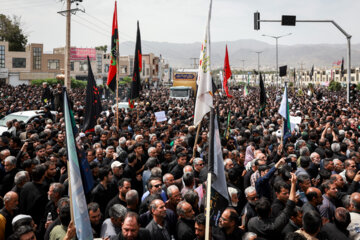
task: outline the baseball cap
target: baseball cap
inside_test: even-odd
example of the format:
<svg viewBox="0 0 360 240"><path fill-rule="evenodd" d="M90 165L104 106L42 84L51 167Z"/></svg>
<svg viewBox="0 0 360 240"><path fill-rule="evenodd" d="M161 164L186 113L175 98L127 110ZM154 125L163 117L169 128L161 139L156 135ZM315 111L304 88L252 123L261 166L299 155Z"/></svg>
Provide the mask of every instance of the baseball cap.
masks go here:
<svg viewBox="0 0 360 240"><path fill-rule="evenodd" d="M111 165L111 169L118 167L122 167L124 164L125 166L125 164L118 161L114 161Z"/></svg>

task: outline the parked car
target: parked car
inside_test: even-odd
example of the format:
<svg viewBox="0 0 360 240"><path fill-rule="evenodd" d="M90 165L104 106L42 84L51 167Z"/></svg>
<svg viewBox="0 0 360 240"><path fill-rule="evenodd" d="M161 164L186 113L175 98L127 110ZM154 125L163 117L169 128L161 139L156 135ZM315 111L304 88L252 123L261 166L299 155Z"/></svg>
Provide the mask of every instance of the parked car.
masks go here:
<svg viewBox="0 0 360 240"><path fill-rule="evenodd" d="M119 102L118 104L118 108L121 109L125 109L126 112L128 112L129 108L129 103L127 102ZM116 105L115 103L112 107L113 111L116 112ZM137 106L138 103L136 101L134 105Z"/></svg>
<svg viewBox="0 0 360 240"><path fill-rule="evenodd" d="M40 118L39 117L44 115L44 111L40 110L34 111L35 110L31 110L29 111L23 111L12 113L8 115L1 119L0 120L0 135L4 132L8 130L8 126L7 128L6 123L7 121L16 119L18 121L22 121L26 124L30 122L36 118ZM55 111L51 111L51 112L55 119L55 116L57 112Z"/></svg>

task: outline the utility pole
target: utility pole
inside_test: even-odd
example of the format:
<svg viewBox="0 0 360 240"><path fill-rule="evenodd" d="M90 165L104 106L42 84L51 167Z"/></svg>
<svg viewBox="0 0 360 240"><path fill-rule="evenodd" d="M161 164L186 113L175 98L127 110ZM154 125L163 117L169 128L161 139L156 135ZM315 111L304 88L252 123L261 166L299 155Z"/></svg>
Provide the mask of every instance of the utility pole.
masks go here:
<svg viewBox="0 0 360 240"><path fill-rule="evenodd" d="M66 36L65 55L65 74L64 85L65 85L67 89L71 89L71 85L70 68L70 58L71 38L71 15L70 11L71 7L71 0L67 0L67 4L66 23Z"/></svg>
<svg viewBox="0 0 360 240"><path fill-rule="evenodd" d="M70 64L70 58L71 38L71 13L76 14L77 11L80 11L85 12L85 11L78 8L74 9L71 9L71 3L76 2L82 2L82 0L66 0L66 10L64 11L59 11L58 13L64 16L66 16L66 35L65 54L64 66L65 64L65 73L64 84L67 89L71 89Z"/></svg>

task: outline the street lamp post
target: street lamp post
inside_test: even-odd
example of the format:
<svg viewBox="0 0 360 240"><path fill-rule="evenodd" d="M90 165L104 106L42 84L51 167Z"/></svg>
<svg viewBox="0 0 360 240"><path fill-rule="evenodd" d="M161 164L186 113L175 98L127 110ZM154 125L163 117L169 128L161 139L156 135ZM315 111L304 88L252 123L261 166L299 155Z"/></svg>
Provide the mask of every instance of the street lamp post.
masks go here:
<svg viewBox="0 0 360 240"><path fill-rule="evenodd" d="M258 68L259 82L260 80L260 54L264 51L258 51L254 53L257 53L258 57Z"/></svg>
<svg viewBox="0 0 360 240"><path fill-rule="evenodd" d="M279 38L291 35L293 33L289 33L287 34L278 36L274 36L263 34L261 35L264 36L274 38L276 41L276 72L277 78L276 83L278 87L279 85L279 74L278 70L279 72L278 61L278 40Z"/></svg>

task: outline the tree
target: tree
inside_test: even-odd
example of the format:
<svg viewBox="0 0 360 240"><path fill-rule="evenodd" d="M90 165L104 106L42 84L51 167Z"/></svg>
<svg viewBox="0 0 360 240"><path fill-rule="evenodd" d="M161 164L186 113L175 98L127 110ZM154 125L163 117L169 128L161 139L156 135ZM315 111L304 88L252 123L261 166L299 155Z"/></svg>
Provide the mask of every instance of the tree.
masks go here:
<svg viewBox="0 0 360 240"><path fill-rule="evenodd" d="M332 81L331 81L328 88L330 91L340 91L341 89L341 84L340 82Z"/></svg>
<svg viewBox="0 0 360 240"><path fill-rule="evenodd" d="M127 76L126 76L121 80L120 80L119 84L122 85L126 85L131 83L132 80L133 79Z"/></svg>
<svg viewBox="0 0 360 240"><path fill-rule="evenodd" d="M107 45L103 45L105 46L99 46L95 47L96 50L100 50L104 51L105 54L107 51Z"/></svg>
<svg viewBox="0 0 360 240"><path fill-rule="evenodd" d="M0 40L3 41L8 41L9 43L9 51L24 51L28 40L26 35L21 28L21 26L20 17L14 16L11 18L5 15L1 14L0 15Z"/></svg>

